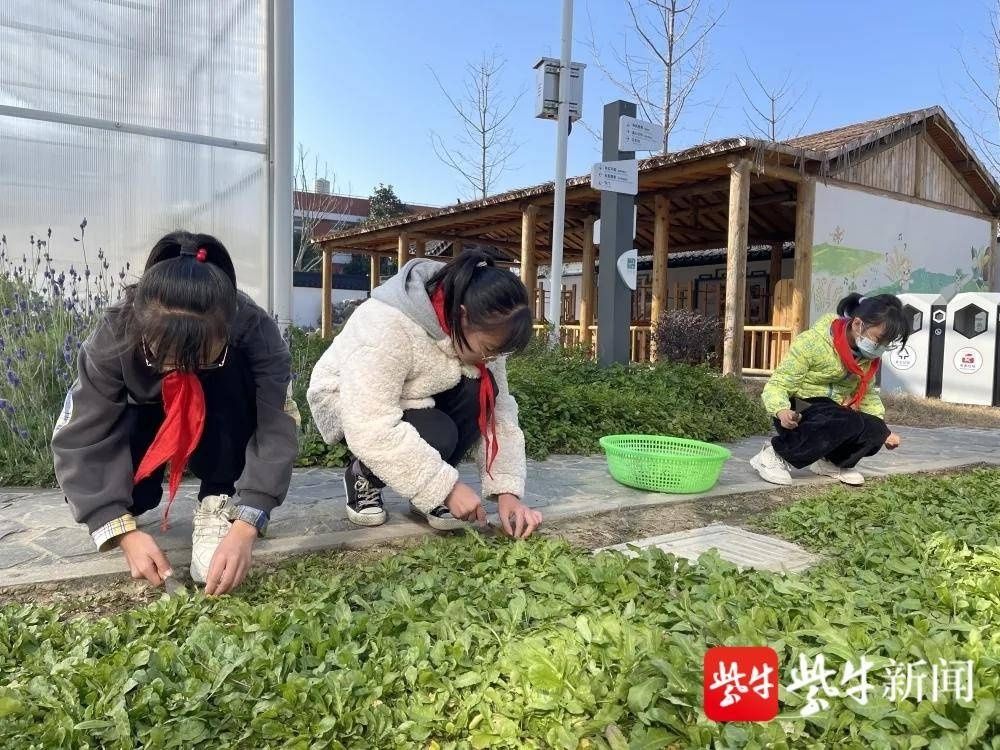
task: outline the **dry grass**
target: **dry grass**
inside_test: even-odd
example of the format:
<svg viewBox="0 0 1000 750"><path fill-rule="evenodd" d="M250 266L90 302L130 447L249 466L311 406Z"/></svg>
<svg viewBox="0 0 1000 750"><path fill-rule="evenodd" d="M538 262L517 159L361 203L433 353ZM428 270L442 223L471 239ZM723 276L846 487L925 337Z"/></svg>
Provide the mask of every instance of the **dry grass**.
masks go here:
<svg viewBox="0 0 1000 750"><path fill-rule="evenodd" d="M952 404L937 400L898 395L883 395L883 401L886 407L886 420L889 425L932 428L940 427L1000 428L1000 408ZM753 398L759 398L766 381L760 379L744 380L745 390Z"/></svg>

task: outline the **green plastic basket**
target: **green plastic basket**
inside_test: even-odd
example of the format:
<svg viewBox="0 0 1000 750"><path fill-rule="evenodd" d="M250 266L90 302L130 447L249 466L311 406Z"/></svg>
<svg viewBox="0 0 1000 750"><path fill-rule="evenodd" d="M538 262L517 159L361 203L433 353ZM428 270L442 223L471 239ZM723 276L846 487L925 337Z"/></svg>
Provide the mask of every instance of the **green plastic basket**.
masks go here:
<svg viewBox="0 0 1000 750"><path fill-rule="evenodd" d="M722 447L698 441L663 436L645 435L614 435L602 437L599 442L606 454L610 473L615 480L630 487L673 494L690 494L708 491L717 483L724 464L731 456L731 452Z"/></svg>

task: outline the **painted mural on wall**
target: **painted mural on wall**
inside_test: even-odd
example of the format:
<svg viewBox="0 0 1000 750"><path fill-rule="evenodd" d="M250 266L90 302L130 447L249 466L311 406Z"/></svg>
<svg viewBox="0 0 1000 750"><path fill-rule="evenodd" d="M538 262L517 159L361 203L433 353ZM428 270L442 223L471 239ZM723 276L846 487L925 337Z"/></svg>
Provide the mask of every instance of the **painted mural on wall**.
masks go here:
<svg viewBox="0 0 1000 750"><path fill-rule="evenodd" d="M864 293L941 293L948 299L961 291L987 291L990 244L990 221L863 192L819 183L816 190L813 257L812 320L832 311L840 298L853 291Z"/></svg>

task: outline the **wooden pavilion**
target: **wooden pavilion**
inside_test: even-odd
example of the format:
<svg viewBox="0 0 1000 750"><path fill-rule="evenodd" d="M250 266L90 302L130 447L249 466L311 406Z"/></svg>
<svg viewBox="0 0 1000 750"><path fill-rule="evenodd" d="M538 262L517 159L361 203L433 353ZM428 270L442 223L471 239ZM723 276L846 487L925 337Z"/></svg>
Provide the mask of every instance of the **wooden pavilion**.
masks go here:
<svg viewBox="0 0 1000 750"><path fill-rule="evenodd" d="M774 143L745 138L731 138L640 161L635 245L641 256L652 256L651 322L664 310L681 305L680 294L670 299L670 255L720 247L726 250L726 279L745 279L749 247L770 246L769 325L745 326L747 300L746 283L725 283L723 369L727 373L765 374L773 369L793 336L809 325L814 213L817 181L948 211L971 214L995 223L1000 213L1000 188L941 108L933 107ZM400 264L425 254L430 242L446 257L470 245L495 247L517 268L528 289L538 289L538 267L549 263L554 191L552 182L328 235L319 240L324 254L324 290L329 290L331 253L347 251L371 255L372 285L378 284L378 257L396 256ZM567 180L564 259L583 264L578 322L563 327L563 340L591 345L597 333L595 283L597 268L592 226L599 215L600 194L590 187L589 175ZM649 357L649 324L632 326L634 359ZM781 279L782 253L794 245L792 279ZM330 334L328 305L322 318L324 335Z"/></svg>

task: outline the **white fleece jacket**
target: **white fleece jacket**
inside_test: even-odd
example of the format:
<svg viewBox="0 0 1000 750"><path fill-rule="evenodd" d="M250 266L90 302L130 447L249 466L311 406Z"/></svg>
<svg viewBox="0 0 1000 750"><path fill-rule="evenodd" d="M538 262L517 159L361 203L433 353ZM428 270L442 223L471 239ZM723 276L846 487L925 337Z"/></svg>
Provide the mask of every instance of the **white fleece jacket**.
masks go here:
<svg viewBox="0 0 1000 750"><path fill-rule="evenodd" d="M425 512L443 503L458 480L458 472L402 418L404 410L434 407L433 397L456 386L463 375L478 378L478 369L461 364L450 339L437 323L422 284L441 266L436 261L414 260L357 308L313 370L307 396L314 421L326 443L335 444L346 438L350 451L387 485ZM505 362L501 359L488 365L497 382L496 423L499 451L492 466L491 475L486 473L484 443L480 438L476 450L484 497L507 493L523 498L526 470L524 438L518 424L518 407L508 389Z"/></svg>

